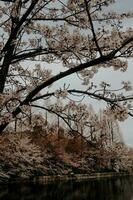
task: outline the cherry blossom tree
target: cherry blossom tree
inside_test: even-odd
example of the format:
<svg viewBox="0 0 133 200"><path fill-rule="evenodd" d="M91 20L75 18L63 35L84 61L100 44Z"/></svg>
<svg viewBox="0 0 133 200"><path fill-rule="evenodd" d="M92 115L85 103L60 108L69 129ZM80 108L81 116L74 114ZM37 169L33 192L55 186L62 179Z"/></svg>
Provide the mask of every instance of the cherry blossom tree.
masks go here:
<svg viewBox="0 0 133 200"><path fill-rule="evenodd" d="M123 13L118 13L111 10L112 5L117 2L113 0L26 0L16 0L12 1L0 1L0 15L1 19L0 24L0 133L11 123L16 119L21 119L29 116L32 107L40 108L56 115L63 120L70 126L70 120L75 120L67 112L67 117L62 114L65 105L43 106L40 102L55 98L57 101L65 99L65 101L71 98L78 96L92 98L105 101L107 105L104 112L108 115L113 115L115 119L122 120L126 119L129 115L133 116L132 109L132 102L133 96L127 93L132 89L130 82L122 82L121 88L112 89L108 83L103 82L99 85L95 84L92 79L101 68L111 68L125 72L128 66L127 59L133 56L132 52L133 44L133 31L131 27L128 28L123 26L123 21L127 20L133 16L131 12ZM73 87L67 83L63 85L58 89L52 91L48 88L56 82L65 78L73 74L79 78L79 81L84 87L83 91ZM62 67L62 71L59 67L54 74L53 65L57 63ZM71 107L75 106L75 101L67 102ZM74 107L80 113L80 108ZM84 119L82 118L82 124Z"/></svg>

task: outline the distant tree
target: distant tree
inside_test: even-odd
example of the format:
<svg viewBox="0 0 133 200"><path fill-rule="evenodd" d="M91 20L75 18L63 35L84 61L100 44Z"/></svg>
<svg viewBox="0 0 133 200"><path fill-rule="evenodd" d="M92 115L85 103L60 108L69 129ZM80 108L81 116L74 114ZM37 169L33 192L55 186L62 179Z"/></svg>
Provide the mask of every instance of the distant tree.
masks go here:
<svg viewBox="0 0 133 200"><path fill-rule="evenodd" d="M64 0L17 0L13 1L0 1L0 88L0 133L16 118L21 119L29 115L32 107L45 110L58 115L58 117L67 122L69 121L69 111L66 117L62 114L64 107L58 110L53 107L44 107L40 101L44 101L48 98L66 99L72 97L82 95L82 97L86 96L107 102L106 115L114 115L117 120L125 120L129 115L133 116L130 102L133 98L133 96L128 96L128 94L122 92L131 90L130 82L123 82L121 87L112 91L108 83L102 82L100 86L94 84L91 80L102 67L106 69L112 67L116 70L120 70L125 72L128 66L127 59L133 56L132 50L133 46L133 31L131 27L127 28L122 25L122 21L132 17L132 13L123 13L111 12L111 7L113 3L115 8L115 0ZM56 82L69 76L75 73L79 78L79 83L83 84L85 89L81 90L74 88L67 82L58 89L50 92L49 87ZM63 70L59 66L56 70L56 75L53 71L53 64L59 63Z"/></svg>

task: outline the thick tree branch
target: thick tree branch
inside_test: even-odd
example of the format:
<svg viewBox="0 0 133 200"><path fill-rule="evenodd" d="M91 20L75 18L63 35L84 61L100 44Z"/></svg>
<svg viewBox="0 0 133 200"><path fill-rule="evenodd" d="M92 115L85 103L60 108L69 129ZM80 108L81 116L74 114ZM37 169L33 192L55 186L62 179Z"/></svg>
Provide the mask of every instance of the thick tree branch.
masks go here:
<svg viewBox="0 0 133 200"><path fill-rule="evenodd" d="M123 43L119 48L112 51L107 55L103 56L100 57L90 61L89 62L78 65L77 67L71 68L65 71L60 73L44 82L31 91L27 97L24 101L24 105L25 104L29 103L36 94L40 91L53 83L57 81L74 73L82 70L99 64L104 63L107 61L109 61L113 59L117 52L118 53L124 46L133 41L133 37L131 38L130 38L124 42Z"/></svg>
<svg viewBox="0 0 133 200"><path fill-rule="evenodd" d="M38 94L38 92L39 92L43 89L55 82L74 73L90 67L112 60L119 51L128 44L133 41L133 37L130 38L124 41L122 45L118 48L112 51L108 54L97 58L86 63L81 64L74 68L69 69L56 75L45 82L44 82L31 91L27 96L24 101L21 102L20 106L24 105L28 105L34 96ZM21 108L19 107L17 107L15 111L11 114L13 114L13 117L15 117L21 112ZM0 127L0 131L1 133L8 124L6 121L4 125L3 123Z"/></svg>
<svg viewBox="0 0 133 200"><path fill-rule="evenodd" d="M27 10L21 18L20 21L17 15L17 21L14 21L15 27L12 27L11 32L11 33L8 40L5 45L1 51L1 54L5 52L5 54L3 64L1 67L0 72L0 93L2 93L4 89L6 80L8 73L9 67L11 63L13 56L15 45L13 41L16 40L17 37L20 30L20 28L23 24L28 16L29 16L31 12L34 8L35 6L38 2L38 0L32 0L31 4ZM18 15L20 14L18 13L17 13Z"/></svg>

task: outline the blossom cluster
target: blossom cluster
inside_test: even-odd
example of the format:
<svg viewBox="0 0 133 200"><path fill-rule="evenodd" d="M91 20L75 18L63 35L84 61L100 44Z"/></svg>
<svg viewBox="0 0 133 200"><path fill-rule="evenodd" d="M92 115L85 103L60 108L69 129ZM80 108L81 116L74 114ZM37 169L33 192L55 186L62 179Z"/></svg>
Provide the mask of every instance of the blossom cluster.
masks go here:
<svg viewBox="0 0 133 200"><path fill-rule="evenodd" d="M64 90L56 90L54 94L57 98L62 97L64 99L67 97L68 93L66 89Z"/></svg>
<svg viewBox="0 0 133 200"><path fill-rule="evenodd" d="M128 109L126 107L116 106L113 108L108 108L103 112L109 116L113 116L115 120L122 121L123 121L128 118Z"/></svg>

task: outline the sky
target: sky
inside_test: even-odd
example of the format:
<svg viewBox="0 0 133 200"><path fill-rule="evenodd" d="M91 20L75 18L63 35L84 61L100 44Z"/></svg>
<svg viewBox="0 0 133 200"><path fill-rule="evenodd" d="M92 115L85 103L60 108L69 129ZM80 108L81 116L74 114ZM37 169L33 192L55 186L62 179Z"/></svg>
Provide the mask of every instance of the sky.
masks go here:
<svg viewBox="0 0 133 200"><path fill-rule="evenodd" d="M103 76L105 79L105 76L107 80L111 80L109 81L114 83L115 86L116 84L122 80L128 80L132 82L132 86L133 84L133 69L132 62L133 64L133 59L131 59L128 61L129 65L128 70L124 73L115 72L114 74L113 72L111 73L104 72L100 75L101 79ZM133 147L133 117L129 117L125 122L121 123L120 124L121 129L123 133L124 140L126 144ZM116 5L115 10L118 9L120 11L129 11L133 12L133 0L116 0L117 4ZM124 24L124 26L128 26L129 24L133 29L133 21L132 19L127 21Z"/></svg>
<svg viewBox="0 0 133 200"><path fill-rule="evenodd" d="M115 71L112 69L101 69L96 75L93 80L94 81L99 84L102 80L103 81L110 83L115 88L117 88L120 84L123 81L127 81L129 80L132 84L133 86L133 69L132 62L133 64L133 59L129 59L128 62L128 68L126 72ZM133 147L133 117L129 117L128 119L123 122L120 122L120 127L122 131L124 140L126 145ZM122 12L131 11L132 13L133 4L133 0L116 0L116 2L117 2L115 7L112 7L112 10L119 11L119 12L124 11ZM68 77L67 78L57 82L58 83L55 83L54 87L60 87L62 84L62 82L71 83L73 89L74 88L80 89L82 87L80 84L78 79L73 75ZM92 104L95 111L96 111L97 113L100 108L104 108L104 106L103 102L95 101L90 99L90 98L86 100L87 105L88 104ZM131 26L129 27L133 27L133 25L132 20L129 19L128 21L124 22L124 27ZM58 65L56 66L55 64L55 70L56 72L56 67L58 67Z"/></svg>

